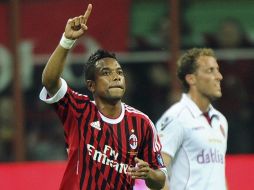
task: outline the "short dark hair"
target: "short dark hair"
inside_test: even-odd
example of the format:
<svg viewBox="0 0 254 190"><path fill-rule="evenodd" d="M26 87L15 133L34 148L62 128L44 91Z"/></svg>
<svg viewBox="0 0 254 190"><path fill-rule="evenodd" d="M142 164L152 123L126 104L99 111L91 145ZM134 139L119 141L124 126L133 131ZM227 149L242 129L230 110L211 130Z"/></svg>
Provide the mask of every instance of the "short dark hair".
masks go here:
<svg viewBox="0 0 254 190"><path fill-rule="evenodd" d="M105 58L112 58L116 60L117 60L115 53L112 53L102 49L99 49L91 55L86 63L84 68L85 70L85 79L88 80L94 80L95 78L95 65L98 60Z"/></svg>
<svg viewBox="0 0 254 190"><path fill-rule="evenodd" d="M197 61L199 57L204 56L210 56L215 58L215 55L213 50L209 48L193 48L191 49L190 49L181 56L177 63L177 75L181 82L183 87L184 92L188 92L189 90L189 85L186 80L185 77L187 74L192 74L196 71L197 67Z"/></svg>

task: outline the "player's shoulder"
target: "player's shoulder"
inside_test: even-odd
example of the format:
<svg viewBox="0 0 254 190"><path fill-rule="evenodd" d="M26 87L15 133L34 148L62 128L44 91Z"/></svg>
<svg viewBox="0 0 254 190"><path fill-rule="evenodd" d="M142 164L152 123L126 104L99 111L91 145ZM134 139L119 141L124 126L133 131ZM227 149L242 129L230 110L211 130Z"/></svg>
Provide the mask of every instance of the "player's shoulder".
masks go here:
<svg viewBox="0 0 254 190"><path fill-rule="evenodd" d="M182 122L185 119L181 119L187 117L189 113L189 111L185 105L181 102L177 102L167 109L158 120L156 123L156 126L157 130L161 130L167 126L172 125L180 126Z"/></svg>
<svg viewBox="0 0 254 190"><path fill-rule="evenodd" d="M218 116L221 122L226 123L227 125L227 120L225 116L224 117L224 113L223 115L220 111L213 107L213 110L214 114Z"/></svg>
<svg viewBox="0 0 254 190"><path fill-rule="evenodd" d="M85 101L90 101L90 99L88 95L82 94L76 91L70 87L68 86L67 90L67 94L69 94L72 98L82 101L82 100Z"/></svg>
<svg viewBox="0 0 254 190"><path fill-rule="evenodd" d="M161 118L166 117L175 118L173 119L179 118L185 113L187 113L185 112L189 110L187 109L186 105L181 102L178 102L174 104L170 107L163 113Z"/></svg>
<svg viewBox="0 0 254 190"><path fill-rule="evenodd" d="M124 103L123 102L126 114L139 117L144 118L149 118L146 114L139 110L131 106Z"/></svg>
<svg viewBox="0 0 254 190"><path fill-rule="evenodd" d="M154 124L147 114L146 114L139 110L133 107L126 104L124 104L125 108L125 113L126 115L137 119L142 119L140 120L146 121L144 122L149 125L146 126L153 126L154 128Z"/></svg>

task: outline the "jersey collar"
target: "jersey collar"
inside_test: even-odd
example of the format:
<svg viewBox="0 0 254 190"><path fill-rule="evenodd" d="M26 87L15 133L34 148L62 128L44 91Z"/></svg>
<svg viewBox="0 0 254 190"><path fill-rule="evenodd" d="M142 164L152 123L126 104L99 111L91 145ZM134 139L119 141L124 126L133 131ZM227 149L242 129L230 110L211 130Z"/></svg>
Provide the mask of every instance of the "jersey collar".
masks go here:
<svg viewBox="0 0 254 190"><path fill-rule="evenodd" d="M109 118L105 116L99 111L98 111L102 120L107 123L113 124L117 124L117 123L121 122L124 117L125 113L125 108L123 103L121 103L121 113L119 117L114 119L110 118ZM94 101L93 103L95 103Z"/></svg>
<svg viewBox="0 0 254 190"><path fill-rule="evenodd" d="M203 114L203 113L196 104L187 94L183 93L182 96L181 101L186 105L193 115L194 117L198 117ZM208 108L208 113L210 118L212 118L214 116L218 117L218 114L211 104L210 104Z"/></svg>

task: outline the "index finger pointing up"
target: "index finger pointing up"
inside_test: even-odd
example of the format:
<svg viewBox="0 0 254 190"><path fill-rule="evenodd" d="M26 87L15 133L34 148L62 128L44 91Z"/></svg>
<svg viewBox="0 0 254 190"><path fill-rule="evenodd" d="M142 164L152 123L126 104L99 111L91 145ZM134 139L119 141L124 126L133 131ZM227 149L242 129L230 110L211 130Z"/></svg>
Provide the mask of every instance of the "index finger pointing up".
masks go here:
<svg viewBox="0 0 254 190"><path fill-rule="evenodd" d="M85 25L87 21L92 10L92 4L89 4L86 11L84 15L84 23Z"/></svg>

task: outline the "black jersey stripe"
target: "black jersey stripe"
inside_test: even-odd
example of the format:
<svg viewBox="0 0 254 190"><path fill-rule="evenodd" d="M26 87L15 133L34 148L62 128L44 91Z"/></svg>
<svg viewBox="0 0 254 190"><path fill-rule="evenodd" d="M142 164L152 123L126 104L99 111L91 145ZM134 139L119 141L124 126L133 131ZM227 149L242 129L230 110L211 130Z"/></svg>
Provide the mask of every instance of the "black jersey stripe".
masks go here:
<svg viewBox="0 0 254 190"><path fill-rule="evenodd" d="M107 184L107 180L105 179L104 178L102 182L101 189L104 190L106 188Z"/></svg>
<svg viewBox="0 0 254 190"><path fill-rule="evenodd" d="M86 110L83 114L83 116L79 118L81 118L81 128L80 126L81 131L81 135L89 134L88 133L87 131L89 130L87 126L88 126L88 124L91 119L92 111L91 112L91 107L92 107L90 103ZM86 173L87 164L86 163L86 158L84 156L88 154L87 149L86 147L83 147L83 162L81 174L80 185L80 189L82 190L83 185L84 181L85 175L88 175L88 173ZM85 119L85 120L83 119L84 117ZM86 136L83 137L86 138ZM80 144L79 146L81 146Z"/></svg>
<svg viewBox="0 0 254 190"><path fill-rule="evenodd" d="M124 138L123 142L123 146L127 148L126 149L127 153L129 150L129 126L131 126L127 117L124 117L125 121L124 119L124 127L121 136L123 140ZM125 163L129 163L129 165L134 162L134 160L132 161L128 160L130 159L130 155L128 152L124 161L123 159L124 164ZM123 182L122 181L122 185L121 188L126 189L127 183L128 185L127 180ZM127 179L128 179L127 175L126 178Z"/></svg>
<svg viewBox="0 0 254 190"><path fill-rule="evenodd" d="M146 155L145 159L148 163L152 163L152 159L153 147L153 143L154 139L150 139L150 142L149 139L146 139L147 142L149 142L147 146L146 145L146 149L144 146L145 151L144 149L144 152L148 153L143 155ZM152 132L151 127L150 130L147 130L147 137L145 138L149 137L153 137L153 134L151 134ZM143 123L146 123L144 122L146 121L142 120Z"/></svg>
<svg viewBox="0 0 254 190"><path fill-rule="evenodd" d="M111 142L113 138L112 136L113 134L111 132L112 125L104 122L101 120L102 125L103 129L105 129L104 131L104 135L102 134L104 136L100 137L100 143L105 145L112 144L109 142ZM104 175L104 173L107 172L106 169L108 166L107 166L104 164L103 164L100 169L103 177ZM113 168L110 168L107 179L107 184L109 180L110 182L112 177Z"/></svg>
<svg viewBox="0 0 254 190"><path fill-rule="evenodd" d="M83 104L87 102L89 102L89 98L88 97L83 95L79 96L77 95L75 96L71 93L68 94L70 95L72 99L75 99L75 102L78 104ZM85 96L87 99L84 99Z"/></svg>
<svg viewBox="0 0 254 190"><path fill-rule="evenodd" d="M84 107L82 108L81 106L81 108L76 105L76 101L74 101L71 97L70 100L70 104L75 111L80 114L83 113Z"/></svg>
<svg viewBox="0 0 254 190"><path fill-rule="evenodd" d="M116 130L116 134L118 138L117 138L117 142L118 150L119 155L118 156L119 160L122 160L122 148L123 150L122 138L120 138L118 137L121 137L121 123L119 123L116 125L116 129L114 130Z"/></svg>

